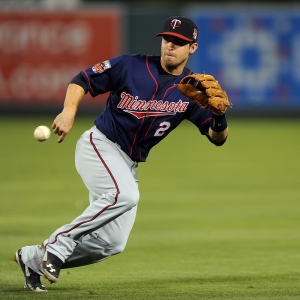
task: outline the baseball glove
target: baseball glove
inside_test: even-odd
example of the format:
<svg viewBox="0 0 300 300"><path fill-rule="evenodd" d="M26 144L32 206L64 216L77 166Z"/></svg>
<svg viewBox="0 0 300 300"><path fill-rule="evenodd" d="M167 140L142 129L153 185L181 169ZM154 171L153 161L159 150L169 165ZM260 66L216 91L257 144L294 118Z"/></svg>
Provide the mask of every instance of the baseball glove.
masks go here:
<svg viewBox="0 0 300 300"><path fill-rule="evenodd" d="M213 76L206 74L192 74L183 78L177 86L181 93L201 107L209 110L216 115L221 115L225 113L226 109L232 107L232 103L228 99L226 92L223 90L218 82Z"/></svg>

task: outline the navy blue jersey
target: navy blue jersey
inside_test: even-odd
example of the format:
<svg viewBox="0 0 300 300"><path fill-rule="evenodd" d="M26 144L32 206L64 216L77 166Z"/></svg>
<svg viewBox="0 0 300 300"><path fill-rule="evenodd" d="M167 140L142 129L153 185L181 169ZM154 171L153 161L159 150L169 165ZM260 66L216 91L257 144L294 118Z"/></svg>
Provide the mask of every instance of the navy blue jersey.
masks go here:
<svg viewBox="0 0 300 300"><path fill-rule="evenodd" d="M131 159L137 162L145 162L151 148L162 140L184 120L189 120L197 126L202 134L207 135L209 126L211 119L211 112L201 108L180 93L176 86L184 76L193 73L186 67L180 76L174 76L162 87L159 76L160 56L136 55L121 55L95 65L80 72L85 78L89 93L94 97L103 93L110 92L104 111L98 117L95 121L96 127L111 140L120 145L123 151L129 155Z"/></svg>

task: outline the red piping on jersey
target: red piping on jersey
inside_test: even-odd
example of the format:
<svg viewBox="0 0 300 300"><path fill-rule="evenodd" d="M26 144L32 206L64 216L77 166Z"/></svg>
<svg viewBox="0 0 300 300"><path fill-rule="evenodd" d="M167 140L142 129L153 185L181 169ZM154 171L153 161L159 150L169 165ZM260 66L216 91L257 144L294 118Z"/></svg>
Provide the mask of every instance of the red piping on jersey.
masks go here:
<svg viewBox="0 0 300 300"><path fill-rule="evenodd" d="M155 87L155 92L153 93L151 101L152 99L153 101L158 90L158 83L152 73L149 66L148 55L146 55L146 66L149 73L155 83L156 89ZM142 126L144 122L144 117L140 126L136 132L130 149L130 153L129 156L133 155L132 154L133 148L136 141L136 138L138 133L142 127ZM141 152L140 154L140 160L141 158Z"/></svg>
<svg viewBox="0 0 300 300"><path fill-rule="evenodd" d="M171 89L175 88L176 86L177 85L172 85L174 86L169 87L165 92L163 96L162 100L164 100L168 91Z"/></svg>
<svg viewBox="0 0 300 300"><path fill-rule="evenodd" d="M154 98L158 90L158 83L155 78L150 69L148 59L148 54L146 57L146 66L150 75L154 81L155 82L156 88L151 100L154 100Z"/></svg>
<svg viewBox="0 0 300 300"><path fill-rule="evenodd" d="M84 73L87 78L89 87L90 88L90 92L91 90L93 94L95 97L95 92L94 92L90 83L90 80L88 75L84 69L83 71Z"/></svg>
<svg viewBox="0 0 300 300"><path fill-rule="evenodd" d="M118 197L118 196L120 193L118 185L113 175L102 157L95 145L92 138L93 132L91 132L90 135L90 142L94 149L97 155L106 169L110 176L114 184L117 191L114 202L113 203L108 205L101 210L101 211L96 214L91 218L90 219L79 223L75 225L71 228L67 230L57 233L53 242L49 242L45 245L45 249L48 244L54 244L57 240L57 238L58 236L71 231L83 224L91 222L104 212L104 211L113 206L117 203Z"/></svg>
<svg viewBox="0 0 300 300"><path fill-rule="evenodd" d="M211 121L212 117L210 117L208 118L199 125L200 128L202 126L209 121Z"/></svg>
<svg viewBox="0 0 300 300"><path fill-rule="evenodd" d="M140 126L136 132L133 140L132 145L130 149L130 153L129 156L131 156L132 155L133 147L136 141L136 138L137 134L140 130L144 122L145 118L144 117Z"/></svg>

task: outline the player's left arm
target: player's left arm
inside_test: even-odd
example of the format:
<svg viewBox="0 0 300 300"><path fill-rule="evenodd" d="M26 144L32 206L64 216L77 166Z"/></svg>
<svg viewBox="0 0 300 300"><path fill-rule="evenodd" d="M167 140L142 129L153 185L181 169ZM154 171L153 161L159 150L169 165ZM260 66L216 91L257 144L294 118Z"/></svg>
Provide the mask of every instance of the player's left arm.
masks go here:
<svg viewBox="0 0 300 300"><path fill-rule="evenodd" d="M218 116L212 113L212 117L210 125L208 132L209 136L212 140L218 144L224 142L225 142L226 139L228 135L228 127L226 118L225 114L221 115L218 115Z"/></svg>
<svg viewBox="0 0 300 300"><path fill-rule="evenodd" d="M220 143L226 140L226 139L228 135L228 129L227 127L224 131L220 132L217 132L213 131L210 127L209 129L209 134L210 138L216 142L216 143Z"/></svg>

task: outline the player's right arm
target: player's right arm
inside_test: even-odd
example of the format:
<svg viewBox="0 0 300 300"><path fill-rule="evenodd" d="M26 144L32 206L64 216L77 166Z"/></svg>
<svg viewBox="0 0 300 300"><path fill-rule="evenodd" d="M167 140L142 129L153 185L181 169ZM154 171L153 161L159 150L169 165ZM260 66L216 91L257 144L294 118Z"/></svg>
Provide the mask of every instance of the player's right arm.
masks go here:
<svg viewBox="0 0 300 300"><path fill-rule="evenodd" d="M79 85L71 82L68 86L66 93L63 110L55 119L52 125L53 132L59 135L58 143L61 143L65 138L72 128L80 101L81 101L85 94L85 91L83 87Z"/></svg>

